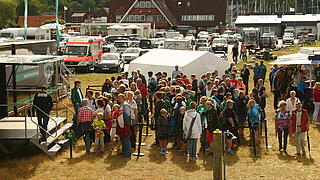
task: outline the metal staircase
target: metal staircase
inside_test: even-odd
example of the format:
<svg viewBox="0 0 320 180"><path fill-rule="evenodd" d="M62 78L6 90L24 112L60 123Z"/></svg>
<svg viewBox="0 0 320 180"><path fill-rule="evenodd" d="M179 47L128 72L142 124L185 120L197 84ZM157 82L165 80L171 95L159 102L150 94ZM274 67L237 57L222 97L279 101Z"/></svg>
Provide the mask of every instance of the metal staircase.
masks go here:
<svg viewBox="0 0 320 180"><path fill-rule="evenodd" d="M48 123L47 130L45 130L38 124L37 117L31 116L34 114L32 109L28 109L26 108L21 112L22 116L16 117L12 117L12 116L0 119L0 140L9 141L17 141L26 140L33 144L38 148L48 155L52 157L56 155L62 148L69 144L69 140L64 138L64 134L72 127L73 123L67 123L67 111L73 111L68 107L66 105L66 117L53 117L47 114L40 109L36 106L32 104L20 103L19 105L31 106L44 114L50 118ZM46 133L45 141L39 142L40 138L40 129L44 130ZM12 104L0 105L3 106L16 106L19 104Z"/></svg>
<svg viewBox="0 0 320 180"><path fill-rule="evenodd" d="M55 156L59 151L63 147L64 147L69 144L69 140L64 138L63 136L65 132L71 128L72 124L73 123L67 123L67 119L65 118L51 118L48 125L47 136L46 140L41 143L39 142L40 136L39 131L37 131L37 134L32 138L30 138L30 142L37 146L37 147L50 156ZM39 126L38 126L38 127L42 128Z"/></svg>

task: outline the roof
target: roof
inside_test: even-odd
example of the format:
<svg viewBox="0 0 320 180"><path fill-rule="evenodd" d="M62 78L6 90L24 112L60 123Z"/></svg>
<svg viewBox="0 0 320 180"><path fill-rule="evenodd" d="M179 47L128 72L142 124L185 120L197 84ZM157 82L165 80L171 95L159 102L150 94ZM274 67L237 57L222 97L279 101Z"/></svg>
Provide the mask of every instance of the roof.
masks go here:
<svg viewBox="0 0 320 180"><path fill-rule="evenodd" d="M133 63L145 64L149 64L152 63L153 65L166 66L173 66L177 65L182 67L190 63L196 59L199 58L205 54L206 54L206 52L196 51L176 50L162 49L152 49L147 53L133 61ZM175 60L173 62L172 59L173 55ZM153 59L151 63L150 59Z"/></svg>
<svg viewBox="0 0 320 180"><path fill-rule="evenodd" d="M319 21L320 17L318 13L318 15L316 14L306 14L304 15L284 15L279 19L283 22L304 22L308 21L311 22L315 22Z"/></svg>
<svg viewBox="0 0 320 180"><path fill-rule="evenodd" d="M248 16L238 16L235 22L235 24L280 24L281 22L281 20L276 16L278 15L250 15Z"/></svg>
<svg viewBox="0 0 320 180"><path fill-rule="evenodd" d="M306 14L302 15L283 15L280 17L279 17L276 15L256 15L242 16L238 16L235 22L236 25L247 24L279 24L287 22L316 22L320 21L320 14Z"/></svg>
<svg viewBox="0 0 320 180"><path fill-rule="evenodd" d="M47 20L51 20L57 18L54 16L29 16L27 17L28 27L40 27L43 23L44 22ZM20 26L24 26L24 16L19 16L18 23ZM59 16L59 20L60 19L63 17Z"/></svg>
<svg viewBox="0 0 320 180"><path fill-rule="evenodd" d="M175 66L179 66L179 69L187 75L196 74L197 77L199 77L203 74L209 71L218 70L221 76L225 69L228 69L230 65L227 61L223 60L217 56L212 53L205 51L193 51L181 50L159 49L152 49L152 50L132 61L129 65L128 71L130 72L134 70L140 69L142 74L147 74L148 71L159 72L166 72L170 75Z"/></svg>
<svg viewBox="0 0 320 180"><path fill-rule="evenodd" d="M58 61L61 61L66 57L62 56L55 56L37 55L9 55L11 56L5 55L1 55L0 58L0 64L11 65L37 65L46 63L50 63Z"/></svg>
<svg viewBox="0 0 320 180"><path fill-rule="evenodd" d="M172 26L177 26L178 24L176 18L169 9L164 0L152 0L157 7L161 13L171 25Z"/></svg>
<svg viewBox="0 0 320 180"><path fill-rule="evenodd" d="M83 17L87 14L85 13L74 13L70 16L73 17Z"/></svg>

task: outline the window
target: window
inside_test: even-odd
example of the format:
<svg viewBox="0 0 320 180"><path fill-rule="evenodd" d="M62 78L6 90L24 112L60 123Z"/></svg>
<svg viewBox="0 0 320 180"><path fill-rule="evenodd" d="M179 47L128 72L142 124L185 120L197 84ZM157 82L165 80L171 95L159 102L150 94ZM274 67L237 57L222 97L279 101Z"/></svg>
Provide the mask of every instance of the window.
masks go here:
<svg viewBox="0 0 320 180"><path fill-rule="evenodd" d="M135 15L135 21L138 22L140 21L140 16L139 15Z"/></svg>
<svg viewBox="0 0 320 180"><path fill-rule="evenodd" d="M145 22L145 17L146 19L145 15L140 15L140 20L141 22Z"/></svg>
<svg viewBox="0 0 320 180"><path fill-rule="evenodd" d="M133 15L129 15L129 22L134 22L135 20L135 16Z"/></svg>
<svg viewBox="0 0 320 180"><path fill-rule="evenodd" d="M184 21L213 21L214 19L214 15L182 15L181 20Z"/></svg>
<svg viewBox="0 0 320 180"><path fill-rule="evenodd" d="M151 15L147 15L146 18L146 22L155 22L153 20L153 16Z"/></svg>
<svg viewBox="0 0 320 180"><path fill-rule="evenodd" d="M140 3L138 0L135 6L135 8L139 8L140 6L139 2Z"/></svg>
<svg viewBox="0 0 320 180"><path fill-rule="evenodd" d="M151 8L156 8L156 6L152 1L151 4Z"/></svg>
<svg viewBox="0 0 320 180"><path fill-rule="evenodd" d="M116 22L120 22L120 21L122 17L122 15L116 15Z"/></svg>
<svg viewBox="0 0 320 180"><path fill-rule="evenodd" d="M140 1L140 8L145 8L146 6L146 2L144 1Z"/></svg>
<svg viewBox="0 0 320 180"><path fill-rule="evenodd" d="M151 6L152 2L150 1L146 1L146 8L152 8L152 4Z"/></svg>
<svg viewBox="0 0 320 180"><path fill-rule="evenodd" d="M191 2L189 1L186 3L187 7L190 7L191 6Z"/></svg>

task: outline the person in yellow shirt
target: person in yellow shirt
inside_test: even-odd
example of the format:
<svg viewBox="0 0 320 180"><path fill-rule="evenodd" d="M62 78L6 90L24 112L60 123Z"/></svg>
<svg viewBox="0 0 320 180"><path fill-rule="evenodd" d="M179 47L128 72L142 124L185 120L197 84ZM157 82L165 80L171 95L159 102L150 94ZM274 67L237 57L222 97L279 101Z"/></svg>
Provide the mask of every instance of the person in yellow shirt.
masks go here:
<svg viewBox="0 0 320 180"><path fill-rule="evenodd" d="M103 119L104 117L103 112L102 114L101 112L97 114L98 118L98 119L93 121L92 126L94 128L95 132L95 137L94 152L96 152L96 153L100 150L100 152L104 153L104 134L103 129L107 128L106 127L105 123ZM99 147L100 145L100 148Z"/></svg>

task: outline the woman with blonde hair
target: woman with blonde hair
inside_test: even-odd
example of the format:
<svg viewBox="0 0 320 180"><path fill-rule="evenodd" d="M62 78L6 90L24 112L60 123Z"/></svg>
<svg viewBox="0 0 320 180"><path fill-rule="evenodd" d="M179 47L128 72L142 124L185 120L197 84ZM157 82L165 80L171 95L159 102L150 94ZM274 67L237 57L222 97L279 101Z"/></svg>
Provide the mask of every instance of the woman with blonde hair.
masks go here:
<svg viewBox="0 0 320 180"><path fill-rule="evenodd" d="M318 119L318 115L320 108L320 82L316 82L313 89L312 93L313 97L314 108L313 119L313 124L319 124Z"/></svg>
<svg viewBox="0 0 320 180"><path fill-rule="evenodd" d="M289 109L287 109L287 105L285 101L281 100L283 101L280 101L278 107L280 108L276 110L275 122L276 134L278 135L279 147L279 151L282 152L282 151L286 152L288 135L288 129L289 121L291 117L291 113ZM282 146L282 136L284 140L284 146Z"/></svg>

